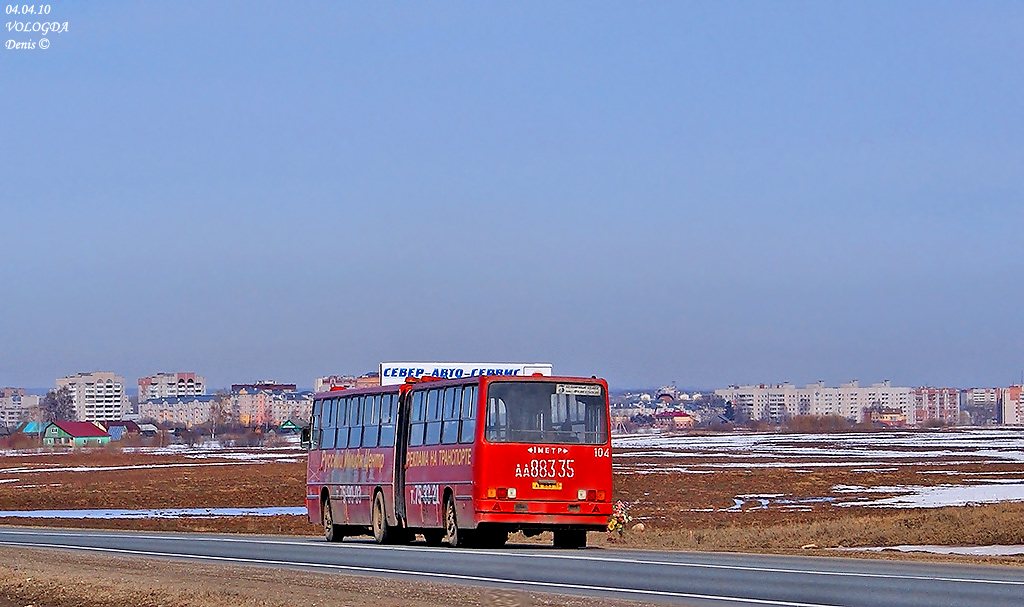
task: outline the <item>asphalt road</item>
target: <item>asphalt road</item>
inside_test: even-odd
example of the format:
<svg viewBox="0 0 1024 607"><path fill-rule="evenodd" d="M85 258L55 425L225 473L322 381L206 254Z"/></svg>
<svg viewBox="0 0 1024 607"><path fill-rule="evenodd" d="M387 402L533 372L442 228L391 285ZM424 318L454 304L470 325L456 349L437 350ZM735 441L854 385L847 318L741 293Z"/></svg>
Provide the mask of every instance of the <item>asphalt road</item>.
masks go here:
<svg viewBox="0 0 1024 607"><path fill-rule="evenodd" d="M74 549L128 556L185 558L203 561L293 568L356 575L389 576L449 583L482 585L550 593L601 596L690 606L853 606L934 607L940 606L1017 607L1024 605L1024 569L857 559L611 550L607 549L564 550L525 545L496 550L433 548L424 545L384 546L357 540L334 545L317 538L43 529L0 527L0 545Z"/></svg>

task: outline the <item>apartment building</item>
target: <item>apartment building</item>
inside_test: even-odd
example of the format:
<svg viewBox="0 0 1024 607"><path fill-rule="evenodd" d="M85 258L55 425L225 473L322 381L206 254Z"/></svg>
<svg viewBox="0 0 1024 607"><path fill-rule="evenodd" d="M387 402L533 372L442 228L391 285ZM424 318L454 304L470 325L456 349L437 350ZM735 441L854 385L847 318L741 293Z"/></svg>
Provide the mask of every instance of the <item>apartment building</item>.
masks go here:
<svg viewBox="0 0 1024 607"><path fill-rule="evenodd" d="M735 386L715 391L716 395L723 397L728 402L732 402L739 419L769 421L777 423L798 415L807 414L810 402L806 394L802 394L800 389L789 383L766 385Z"/></svg>
<svg viewBox="0 0 1024 607"><path fill-rule="evenodd" d="M161 424L169 424L190 428L205 424L212 419L218 407L227 408L226 404L219 401L223 397L212 395L184 395L153 398L139 404L139 420Z"/></svg>
<svg viewBox="0 0 1024 607"><path fill-rule="evenodd" d="M888 380L862 387L857 380L835 387L826 386L823 382L812 383L801 389L789 383L770 385L734 386L729 388L716 390L716 395L733 404L741 418L777 423L799 415L839 416L854 422L871 421L871 412L881 410L900 411L910 420L915 419L912 414L915 410L915 390L908 387L894 387ZM925 421L930 410L939 415L939 406L937 401L932 410L924 405ZM947 401L940 399L942 404L941 411L943 416L949 416Z"/></svg>
<svg viewBox="0 0 1024 607"><path fill-rule="evenodd" d="M1002 419L1002 413L999 408L1000 402L1000 388L973 388L961 391L961 412L966 412L969 416L969 422L973 425L983 425L1000 423Z"/></svg>
<svg viewBox="0 0 1024 607"><path fill-rule="evenodd" d="M27 395L23 388L0 388L0 427L6 427L15 426L23 422L31 420L38 410L41 398L36 395Z"/></svg>
<svg viewBox="0 0 1024 607"><path fill-rule="evenodd" d="M919 425L932 421L940 422L951 425L959 424L960 410L959 406L960 400L960 390L952 388L939 388L924 387L915 389L913 393L914 397L912 415L908 415L908 424Z"/></svg>
<svg viewBox="0 0 1024 607"><path fill-rule="evenodd" d="M96 372L94 373L81 373L57 379L56 384L58 389L65 387L69 389L73 398L76 419L80 421L124 420L130 409L129 401L125 393L124 378L110 372Z"/></svg>
<svg viewBox="0 0 1024 607"><path fill-rule="evenodd" d="M1024 397L1024 386L1018 385L999 389L999 395L1000 407L1002 414L1002 420L1004 424L1013 425L1024 425Z"/></svg>
<svg viewBox="0 0 1024 607"><path fill-rule="evenodd" d="M231 394L231 417L242 425L251 427L266 426L279 426L285 421L292 419L304 420L309 418L312 407L313 393L308 391L282 390L272 390L244 388Z"/></svg>
<svg viewBox="0 0 1024 607"><path fill-rule="evenodd" d="M138 398L140 403L155 399L197 396L206 394L206 382L204 377L190 372L180 372L178 373L158 373L138 380Z"/></svg>
<svg viewBox="0 0 1024 607"><path fill-rule="evenodd" d="M277 390L257 389L250 385L226 395L207 395L177 396L152 399L139 404L139 419L161 424L165 423L190 428L207 424L216 417L220 423L235 423L248 427L276 427L291 419L305 420L309 418L312 407L312 392L301 392L293 390Z"/></svg>
<svg viewBox="0 0 1024 607"><path fill-rule="evenodd" d="M335 387L352 388L356 387L356 377L353 375L332 375L316 378L314 385L314 392L323 392L328 391Z"/></svg>

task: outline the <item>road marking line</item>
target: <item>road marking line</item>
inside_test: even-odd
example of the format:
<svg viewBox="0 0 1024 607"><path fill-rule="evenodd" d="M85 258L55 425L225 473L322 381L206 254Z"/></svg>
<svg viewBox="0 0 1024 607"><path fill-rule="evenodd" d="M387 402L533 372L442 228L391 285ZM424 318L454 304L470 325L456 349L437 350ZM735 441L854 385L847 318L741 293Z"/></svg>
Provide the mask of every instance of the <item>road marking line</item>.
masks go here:
<svg viewBox="0 0 1024 607"><path fill-rule="evenodd" d="M483 554L509 556L518 558L572 560L708 569L744 571L832 577L842 577L966 583L1023 586L1024 581L895 574L862 572L820 571L767 567L663 561L631 558L557 554L518 553L510 551L463 549L467 552L479 555ZM302 546L320 546L326 548L327 544L310 540L303 542L294 541L260 540L244 538L151 536L131 535L132 538L157 540L226 542ZM414 546L382 546L368 543L364 544L346 543L345 548L366 550L423 551L450 553L459 549ZM92 533L78 535L84 537L106 538L127 536L117 533L105 534ZM11 530L12 534L40 535L39 532Z"/></svg>
<svg viewBox="0 0 1024 607"><path fill-rule="evenodd" d="M645 595L693 599L724 600L759 605L770 605L784 607L841 607L837 605L782 601L718 595L711 595L665 591L606 587L578 584L516 580L455 574L415 572L393 569L273 560L168 553L134 550L53 544L26 544L0 541L0 545L19 547L54 548L107 553L124 554L155 557L176 557L189 559L251 564L354 571L416 577L455 580L486 583L515 584L543 588L553 588L565 590L582 590L612 593Z"/></svg>

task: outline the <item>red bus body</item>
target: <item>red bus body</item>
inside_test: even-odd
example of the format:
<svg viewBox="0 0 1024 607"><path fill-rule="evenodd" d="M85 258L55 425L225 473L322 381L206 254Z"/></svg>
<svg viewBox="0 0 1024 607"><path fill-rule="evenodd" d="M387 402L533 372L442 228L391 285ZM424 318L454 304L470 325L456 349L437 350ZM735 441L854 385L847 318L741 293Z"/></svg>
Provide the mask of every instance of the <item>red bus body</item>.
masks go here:
<svg viewBox="0 0 1024 607"><path fill-rule="evenodd" d="M418 532L430 543L446 542L459 545L502 545L510 532L522 531L528 535L554 530L556 546L583 547L587 531L604 530L612 508L612 473L607 383L597 378L484 376L463 379L412 382L401 385L319 393L315 396L308 456L306 505L310 522L326 523L327 539L370 533L380 541L409 541ZM364 422L361 440L352 438L354 402L364 405L358 417ZM329 420L342 398L349 414L341 422ZM383 501L383 513L374 521L374 499ZM383 440L392 423L395 441ZM366 412L376 402L383 413ZM372 429L374 418L380 427Z"/></svg>

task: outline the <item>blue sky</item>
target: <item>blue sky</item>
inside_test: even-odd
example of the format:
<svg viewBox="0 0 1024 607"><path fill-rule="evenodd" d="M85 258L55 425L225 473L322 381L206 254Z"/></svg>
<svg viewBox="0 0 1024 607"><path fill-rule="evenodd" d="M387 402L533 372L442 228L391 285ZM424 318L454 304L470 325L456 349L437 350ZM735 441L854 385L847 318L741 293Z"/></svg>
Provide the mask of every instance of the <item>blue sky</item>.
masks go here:
<svg viewBox="0 0 1024 607"><path fill-rule="evenodd" d="M382 360L545 361L563 373L605 376L616 386L722 386L730 383L891 380L901 385L989 386L1017 382L1024 368L1024 198L1024 6L1015 2L674 2L624 3L54 2L49 19L70 23L46 50L0 50L0 184L0 385L52 386L54 378L81 371L110 370L134 379L159 371L197 371L215 387L267 377L309 386L319 374L370 372Z"/></svg>

